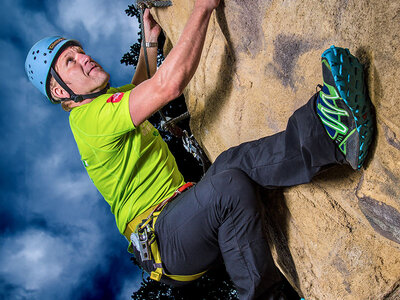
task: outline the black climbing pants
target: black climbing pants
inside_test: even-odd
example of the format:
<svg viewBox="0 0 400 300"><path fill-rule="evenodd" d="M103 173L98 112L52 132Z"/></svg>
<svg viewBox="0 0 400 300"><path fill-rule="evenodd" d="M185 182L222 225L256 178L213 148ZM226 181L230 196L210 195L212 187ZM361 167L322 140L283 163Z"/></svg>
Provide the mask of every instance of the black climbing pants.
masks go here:
<svg viewBox="0 0 400 300"><path fill-rule="evenodd" d="M167 273L176 275L195 274L210 268L219 258L223 258L227 270L238 291L240 299L256 299L272 285L280 280L280 274L273 262L262 224L261 205L257 191L259 186L270 188L277 187L286 187L306 183L324 167L331 164L344 163L344 159L327 135L315 112L315 95L307 104L296 111L289 120L286 130L275 135L239 145L224 152L219 156L201 181L195 186L178 197L164 208L156 223L156 228L162 260Z"/></svg>

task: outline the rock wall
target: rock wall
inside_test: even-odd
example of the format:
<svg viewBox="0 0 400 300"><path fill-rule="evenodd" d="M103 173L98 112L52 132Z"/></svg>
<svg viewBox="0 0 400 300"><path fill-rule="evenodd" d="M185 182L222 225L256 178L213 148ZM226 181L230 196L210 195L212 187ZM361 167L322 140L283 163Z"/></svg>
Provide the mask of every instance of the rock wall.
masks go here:
<svg viewBox="0 0 400 300"><path fill-rule="evenodd" d="M356 172L345 166L338 166L315 178L312 183L280 191L275 191L266 196L270 228L271 245L277 265L301 295L308 299L400 299L400 107L397 94L400 89L400 1L364 0L303 0L226 0L212 17L199 69L185 92L189 110L192 116L191 126L195 136L204 147L211 160L231 146L283 130L287 120L294 110L305 104L315 91L316 84L322 83L320 54L332 44L347 48L364 63L370 97L376 109L377 125L376 141L370 152L369 159L361 171ZM153 12L169 39L170 47L176 44L193 6L194 0L174 0L172 7Z"/></svg>

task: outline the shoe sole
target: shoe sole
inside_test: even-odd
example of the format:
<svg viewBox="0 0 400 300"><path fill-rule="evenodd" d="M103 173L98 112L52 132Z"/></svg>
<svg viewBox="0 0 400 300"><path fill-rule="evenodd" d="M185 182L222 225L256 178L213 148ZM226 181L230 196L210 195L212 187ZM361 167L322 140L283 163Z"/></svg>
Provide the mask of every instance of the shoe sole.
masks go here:
<svg viewBox="0 0 400 300"><path fill-rule="evenodd" d="M335 83L335 88L345 104L350 111L355 121L355 132L349 134L345 142L347 147L346 159L354 169L360 169L364 162L373 139L374 127L372 112L372 105L367 94L364 79L363 68L356 57L350 54L348 49L332 46L322 54L322 61L326 61L329 64L331 73Z"/></svg>

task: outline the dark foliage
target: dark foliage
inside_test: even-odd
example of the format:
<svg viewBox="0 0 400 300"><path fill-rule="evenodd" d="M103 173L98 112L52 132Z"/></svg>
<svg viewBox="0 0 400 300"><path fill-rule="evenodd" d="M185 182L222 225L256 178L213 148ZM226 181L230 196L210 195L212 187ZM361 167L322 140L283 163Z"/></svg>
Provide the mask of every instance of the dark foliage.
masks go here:
<svg viewBox="0 0 400 300"><path fill-rule="evenodd" d="M211 270L199 279L182 287L176 288L149 279L145 279L142 281L140 289L131 295L133 300L153 300L159 299L172 300L222 300L220 299L229 300L233 300L237 299L237 293L224 268L221 266L220 268Z"/></svg>
<svg viewBox="0 0 400 300"><path fill-rule="evenodd" d="M140 30L139 30L138 34L139 38L137 42L132 45L131 46L129 51L125 53L120 61L123 64L128 65L132 65L136 66L138 62L142 40L142 34ZM159 65L162 63L163 59L162 47L163 47L165 41L165 37L163 33L161 33L158 39L159 46L158 50L157 63ZM129 5L125 12L128 16L132 17L136 17L139 23L140 23L140 13L138 9L133 5Z"/></svg>

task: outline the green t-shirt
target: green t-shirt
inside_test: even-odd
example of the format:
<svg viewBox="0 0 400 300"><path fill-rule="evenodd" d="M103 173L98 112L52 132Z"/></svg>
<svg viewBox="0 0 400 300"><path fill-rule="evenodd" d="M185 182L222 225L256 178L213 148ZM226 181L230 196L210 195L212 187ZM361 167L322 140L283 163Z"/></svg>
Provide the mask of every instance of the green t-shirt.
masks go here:
<svg viewBox="0 0 400 300"><path fill-rule="evenodd" d="M119 231L123 234L127 223L135 217L173 194L176 189L184 184L184 179L177 167L175 159L156 129L147 120L136 128L131 119L129 109L129 95L134 86L127 85L119 88L110 88L106 94L98 97L91 102L73 109L70 114L70 126L78 146L82 161L90 177L101 194L111 207L111 211L115 216Z"/></svg>

